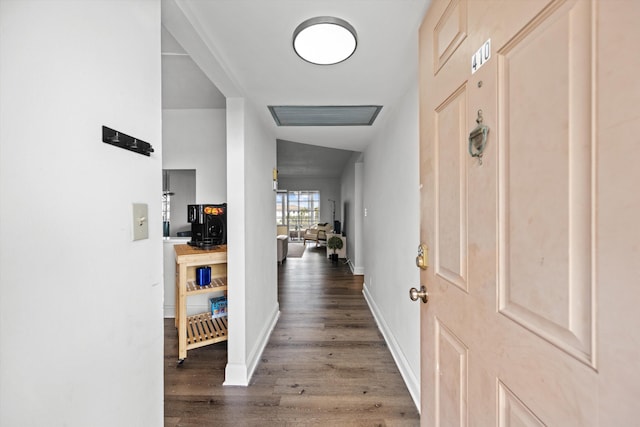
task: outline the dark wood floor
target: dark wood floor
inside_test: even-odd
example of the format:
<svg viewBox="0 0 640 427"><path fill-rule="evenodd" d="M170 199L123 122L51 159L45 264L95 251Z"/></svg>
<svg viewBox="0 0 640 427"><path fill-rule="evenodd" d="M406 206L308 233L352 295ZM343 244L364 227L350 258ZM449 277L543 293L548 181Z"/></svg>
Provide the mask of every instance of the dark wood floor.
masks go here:
<svg viewBox="0 0 640 427"><path fill-rule="evenodd" d="M177 368L177 342L173 319L165 319L165 426L306 426L311 425L338 426L419 426L419 415L397 368L362 295L362 276L354 276L343 262L332 264L325 256L325 248L317 249L310 244L302 258L289 258L279 268L279 298L281 315L254 374L249 387L223 387L227 343L220 343L190 351L183 365Z"/></svg>

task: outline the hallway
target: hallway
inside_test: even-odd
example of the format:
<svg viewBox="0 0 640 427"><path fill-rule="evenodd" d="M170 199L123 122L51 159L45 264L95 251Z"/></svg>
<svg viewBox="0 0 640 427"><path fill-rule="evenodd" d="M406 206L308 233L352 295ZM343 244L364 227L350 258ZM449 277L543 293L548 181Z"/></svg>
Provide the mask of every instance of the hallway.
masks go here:
<svg viewBox="0 0 640 427"><path fill-rule="evenodd" d="M222 387L226 358L226 342L190 351L183 365L176 368L177 342L173 319L165 319L165 426L287 426L310 425L351 426L418 426L419 415L388 349L362 295L362 276L353 276L343 261L333 265L325 256L325 249L309 245L302 258L288 258L278 269L279 300L281 315L248 387Z"/></svg>

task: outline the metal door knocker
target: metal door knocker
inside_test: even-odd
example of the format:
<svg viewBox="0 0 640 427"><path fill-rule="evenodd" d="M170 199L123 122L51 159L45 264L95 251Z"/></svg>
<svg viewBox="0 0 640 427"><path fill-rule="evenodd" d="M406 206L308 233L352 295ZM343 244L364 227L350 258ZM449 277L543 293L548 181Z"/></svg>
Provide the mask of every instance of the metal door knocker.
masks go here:
<svg viewBox="0 0 640 427"><path fill-rule="evenodd" d="M479 159L480 166L482 163L482 156L486 145L489 128L483 124L483 119L482 110L478 110L477 115L476 121L477 125L471 132L469 136L469 144L468 149L471 156Z"/></svg>

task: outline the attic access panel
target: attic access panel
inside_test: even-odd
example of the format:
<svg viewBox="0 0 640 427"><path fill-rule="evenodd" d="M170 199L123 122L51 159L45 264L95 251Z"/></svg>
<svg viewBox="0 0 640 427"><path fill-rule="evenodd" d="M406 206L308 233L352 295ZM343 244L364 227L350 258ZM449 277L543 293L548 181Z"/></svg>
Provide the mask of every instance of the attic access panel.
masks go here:
<svg viewBox="0 0 640 427"><path fill-rule="evenodd" d="M371 126L382 108L380 105L365 105L363 106L268 106L274 120L278 126Z"/></svg>

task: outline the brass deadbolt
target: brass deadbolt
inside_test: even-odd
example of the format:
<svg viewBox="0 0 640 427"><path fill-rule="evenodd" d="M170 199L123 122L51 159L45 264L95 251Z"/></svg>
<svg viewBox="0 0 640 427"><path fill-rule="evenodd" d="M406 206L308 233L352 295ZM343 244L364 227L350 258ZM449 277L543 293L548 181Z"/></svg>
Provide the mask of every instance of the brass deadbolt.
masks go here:
<svg viewBox="0 0 640 427"><path fill-rule="evenodd" d="M426 245L421 243L418 247L418 251L416 259L416 266L420 268L421 269L426 270L428 267L428 249Z"/></svg>

